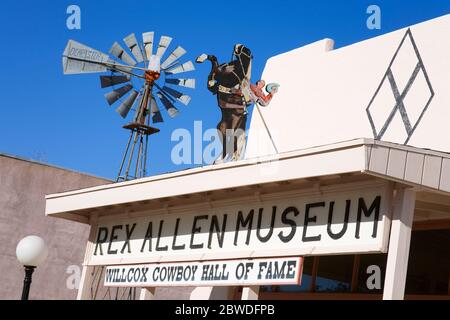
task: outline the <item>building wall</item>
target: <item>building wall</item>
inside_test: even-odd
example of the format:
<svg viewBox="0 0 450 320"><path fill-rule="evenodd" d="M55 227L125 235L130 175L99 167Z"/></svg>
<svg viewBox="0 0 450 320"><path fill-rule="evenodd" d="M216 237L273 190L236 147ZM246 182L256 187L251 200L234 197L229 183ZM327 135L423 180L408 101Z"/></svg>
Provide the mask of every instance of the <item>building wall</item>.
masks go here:
<svg viewBox="0 0 450 320"><path fill-rule="evenodd" d="M262 77L267 82L280 83L280 89L268 107L260 107L264 122L258 110L254 107L250 126L246 154L248 159L276 153L270 135L279 152L287 152L349 140L359 137L371 138L428 149L450 152L450 145L448 120L450 116L450 91L448 87L450 80L450 38L447 33L450 28L450 14L411 26L409 34L405 28L333 50L334 42L330 39L325 39L268 59ZM386 76L389 71L400 95L404 95L402 113L398 110L390 115L397 103L395 90ZM414 70L420 61L422 66L413 78ZM406 130L406 122L416 129L412 132Z"/></svg>
<svg viewBox="0 0 450 320"><path fill-rule="evenodd" d="M45 263L36 269L33 278L30 295L30 299L76 299L77 290L68 288L67 281L72 288L84 256L85 245L88 237L89 227L83 224L45 216L45 195L55 193L110 183L110 181L92 176L7 156L0 154L0 292L0 299L20 299L22 290L24 274L22 267L16 258L15 251L17 243L24 237L30 235L36 235L42 237L46 242L49 248L49 255ZM76 266L71 273L67 273L69 266Z"/></svg>

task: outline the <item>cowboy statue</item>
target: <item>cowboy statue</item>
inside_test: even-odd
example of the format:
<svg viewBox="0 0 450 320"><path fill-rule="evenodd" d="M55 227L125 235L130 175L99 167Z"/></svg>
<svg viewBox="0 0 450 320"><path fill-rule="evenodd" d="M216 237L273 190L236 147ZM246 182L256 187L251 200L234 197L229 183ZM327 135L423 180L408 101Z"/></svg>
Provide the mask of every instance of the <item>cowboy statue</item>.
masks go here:
<svg viewBox="0 0 450 320"><path fill-rule="evenodd" d="M209 91L216 95L222 115L221 121L217 125L218 132L222 139L223 150L221 156L217 159L215 163L238 160L242 158L244 153L246 136L245 133L248 113L247 108L251 105L257 103L263 106L267 106L277 91L277 85L268 86L266 90L270 90L269 94L265 95L263 91L265 84L264 80L259 80L256 85L250 84L253 55L252 57L251 50L240 43L234 46L232 62L220 64L215 56L211 55L203 54L196 59L197 63L202 63L207 60L211 61L212 67L208 79L207 87Z"/></svg>

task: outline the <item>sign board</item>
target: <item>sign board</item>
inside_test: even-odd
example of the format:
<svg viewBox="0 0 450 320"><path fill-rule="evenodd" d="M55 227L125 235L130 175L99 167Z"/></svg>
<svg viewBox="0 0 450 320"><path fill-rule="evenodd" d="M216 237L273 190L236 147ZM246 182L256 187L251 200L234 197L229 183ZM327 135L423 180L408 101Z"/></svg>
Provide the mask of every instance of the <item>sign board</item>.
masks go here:
<svg viewBox="0 0 450 320"><path fill-rule="evenodd" d="M373 185L352 189L347 187L345 191L308 194L295 193L271 195L271 200L250 202L246 201L236 205L214 207L210 209L191 209L185 212L157 215L150 213L142 217L117 220L100 220L87 262L88 265L110 265L160 262L200 261L245 258L294 256L374 252L386 252L389 228L390 188L386 183L374 183Z"/></svg>
<svg viewBox="0 0 450 320"><path fill-rule="evenodd" d="M104 283L105 286L116 287L157 287L162 286L166 287L173 286L239 286L262 285L289 285L300 284L302 271L303 259L299 257L291 258L278 258L243 260L232 260L201 262L175 263L114 266L107 267Z"/></svg>

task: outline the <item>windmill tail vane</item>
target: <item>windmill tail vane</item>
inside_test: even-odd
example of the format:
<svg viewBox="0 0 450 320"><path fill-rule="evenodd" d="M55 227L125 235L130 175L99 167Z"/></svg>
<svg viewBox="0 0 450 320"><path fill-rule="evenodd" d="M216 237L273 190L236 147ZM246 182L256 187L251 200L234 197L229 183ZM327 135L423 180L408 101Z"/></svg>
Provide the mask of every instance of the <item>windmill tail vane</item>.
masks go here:
<svg viewBox="0 0 450 320"><path fill-rule="evenodd" d="M134 33L127 36L123 39L124 46L118 42L114 42L107 54L73 40L69 40L63 54L63 71L64 75L94 73L103 73L100 77L100 88L110 91L104 95L109 106L117 105L116 112L124 119L128 118L131 110L135 111L133 119L123 127L131 132L120 165L117 181L123 181L147 176L148 145L149 136L161 131L151 125L164 122L159 103L163 106L170 118L176 117L180 112L175 104L179 103L187 106L191 100L190 96L175 89L175 87L194 89L196 84L195 79L178 77L181 74L196 70L192 61L183 62L179 60L188 52L179 45L169 53L165 54L173 41L171 37L161 36L156 46L154 32L144 32L140 43Z"/></svg>

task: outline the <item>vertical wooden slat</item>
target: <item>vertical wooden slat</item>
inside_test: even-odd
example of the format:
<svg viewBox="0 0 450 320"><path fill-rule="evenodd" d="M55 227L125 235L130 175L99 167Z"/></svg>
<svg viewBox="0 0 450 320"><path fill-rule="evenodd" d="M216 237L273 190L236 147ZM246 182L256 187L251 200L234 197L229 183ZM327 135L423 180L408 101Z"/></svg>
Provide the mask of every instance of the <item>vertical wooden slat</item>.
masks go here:
<svg viewBox="0 0 450 320"><path fill-rule="evenodd" d="M371 152L370 157L371 157L369 166L369 170L374 172L377 173L385 175L387 171L387 167L389 155L389 152L390 148L377 145L374 145Z"/></svg>
<svg viewBox="0 0 450 320"><path fill-rule="evenodd" d="M448 286L448 295L450 295L450 269L449 271Z"/></svg>
<svg viewBox="0 0 450 320"><path fill-rule="evenodd" d="M312 274L312 278L310 291L313 292L315 292L316 288L316 280L318 272L319 262L319 257L315 256L313 258Z"/></svg>
<svg viewBox="0 0 450 320"><path fill-rule="evenodd" d="M405 168L406 164L406 158L407 152L403 150L390 149L389 156L389 158L387 170L387 175L400 179L403 179L404 177Z"/></svg>
<svg viewBox="0 0 450 320"><path fill-rule="evenodd" d="M235 286L233 287L229 287L227 300L236 300L240 299L238 297L238 288L240 287Z"/></svg>
<svg viewBox="0 0 450 320"><path fill-rule="evenodd" d="M351 292L354 293L356 292L358 284L358 280L360 264L360 255L355 255L354 257L353 266L353 270L351 284Z"/></svg>
<svg viewBox="0 0 450 320"><path fill-rule="evenodd" d="M368 171L369 171L370 165L371 156L372 150L372 146L370 145L366 145L365 148L365 170Z"/></svg>
<svg viewBox="0 0 450 320"><path fill-rule="evenodd" d="M431 187L437 189L439 188L439 181L441 169L442 158L436 156L426 155L425 157L423 173L422 182L423 185Z"/></svg>
<svg viewBox="0 0 450 320"><path fill-rule="evenodd" d="M419 184L423 183L422 182L423 171L424 161L424 155L422 154L412 152L408 152L406 164L405 176L404 179L411 182Z"/></svg>
<svg viewBox="0 0 450 320"><path fill-rule="evenodd" d="M443 158L442 163L441 169L440 182L439 189L443 191L450 192L450 159L446 158Z"/></svg>

